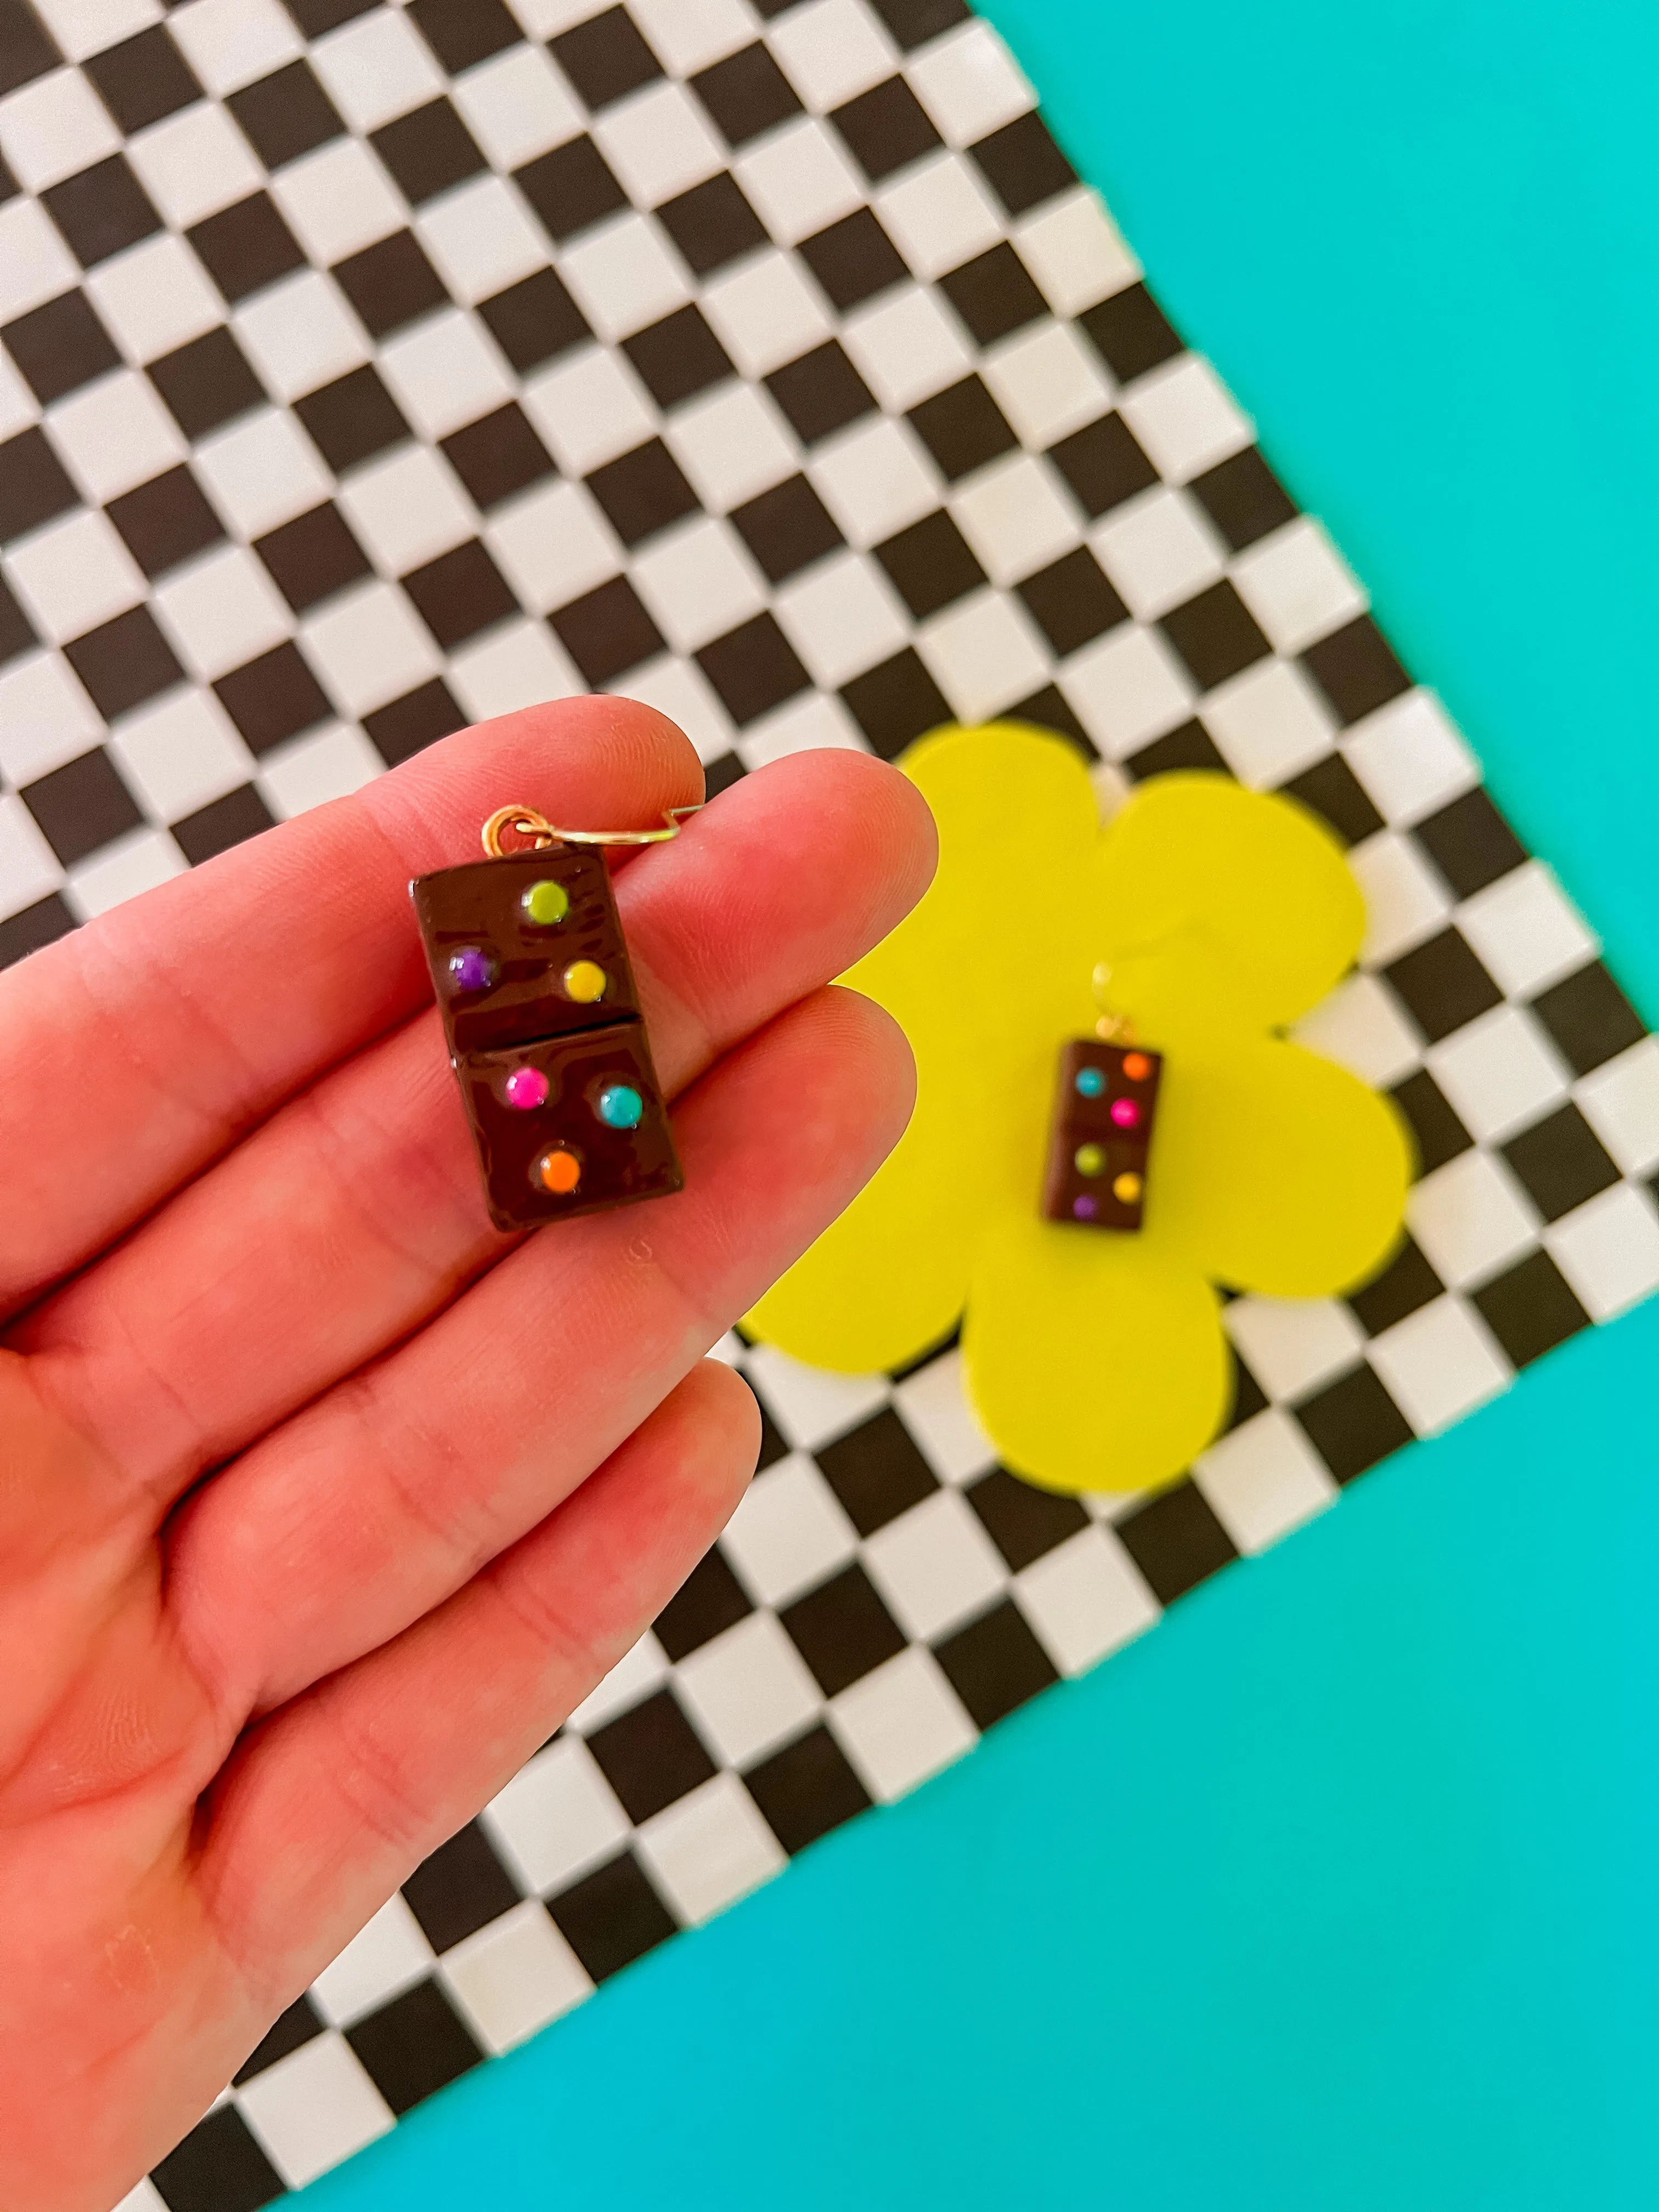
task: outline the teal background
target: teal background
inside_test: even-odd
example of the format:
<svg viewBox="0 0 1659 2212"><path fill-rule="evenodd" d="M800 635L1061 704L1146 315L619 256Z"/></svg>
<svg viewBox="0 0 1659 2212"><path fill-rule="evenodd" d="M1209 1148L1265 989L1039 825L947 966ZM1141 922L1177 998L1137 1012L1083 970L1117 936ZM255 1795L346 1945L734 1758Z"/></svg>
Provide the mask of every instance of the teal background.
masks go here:
<svg viewBox="0 0 1659 2212"><path fill-rule="evenodd" d="M1659 1304L1548 1358L1501 1402L1367 1479L1317 1525L1186 1600L1152 1637L1008 1722L961 1768L828 1840L732 1915L653 1955L529 2048L471 2076L312 2192L317 2212L516 2208L1107 2207L1131 2212L1550 2212L1659 2203L1654 2113L1659 1808L1652 1723L1659 1683L1652 1394ZM1653 847L1659 796L1652 703L1659 303L1652 154L1659 26L1642 0L1394 0L1376 3L988 0L1075 157L1106 192L1175 320L1222 368L1297 498L1328 518L1413 672L1437 686L1482 754L1500 799L1587 908L1650 1021L1659 1018Z"/></svg>

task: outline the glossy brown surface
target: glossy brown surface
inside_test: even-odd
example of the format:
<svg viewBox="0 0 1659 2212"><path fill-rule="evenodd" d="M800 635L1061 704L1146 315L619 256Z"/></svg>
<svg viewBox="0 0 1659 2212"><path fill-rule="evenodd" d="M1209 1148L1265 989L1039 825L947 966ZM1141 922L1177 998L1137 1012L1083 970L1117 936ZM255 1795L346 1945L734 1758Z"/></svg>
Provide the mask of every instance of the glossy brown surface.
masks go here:
<svg viewBox="0 0 1659 2212"><path fill-rule="evenodd" d="M1042 1205L1044 1218L1074 1226L1133 1231L1141 1227L1162 1058L1143 1048L1084 1038L1066 1043L1061 1053ZM1077 1152L1089 1144L1098 1146L1105 1158L1099 1173L1086 1176L1077 1167ZM1112 1186L1124 1173L1139 1176L1143 1190L1130 1201L1117 1197ZM1097 1071L1104 1085L1100 1095L1092 1098L1078 1091L1078 1077L1087 1070ZM1131 1101L1139 1112L1135 1125L1125 1129L1112 1119L1115 1103ZM1146 1062L1146 1073L1137 1081L1126 1073L1126 1062Z"/></svg>

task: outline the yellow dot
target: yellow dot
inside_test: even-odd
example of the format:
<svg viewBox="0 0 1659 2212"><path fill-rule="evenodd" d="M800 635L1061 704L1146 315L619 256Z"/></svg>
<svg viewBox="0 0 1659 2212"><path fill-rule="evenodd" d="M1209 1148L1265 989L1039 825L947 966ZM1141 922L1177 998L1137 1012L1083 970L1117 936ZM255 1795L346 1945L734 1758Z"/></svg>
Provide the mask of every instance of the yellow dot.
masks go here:
<svg viewBox="0 0 1659 2212"><path fill-rule="evenodd" d="M1106 1163L1106 1157L1103 1148L1097 1144L1085 1143L1074 1152L1074 1166L1078 1174L1086 1178L1097 1177L1103 1172Z"/></svg>
<svg viewBox="0 0 1659 2212"><path fill-rule="evenodd" d="M541 1155L535 1164L535 1176L544 1189L552 1194L563 1195L574 1192L580 1180L580 1165L574 1155L562 1149L554 1149Z"/></svg>
<svg viewBox="0 0 1659 2212"><path fill-rule="evenodd" d="M562 981L566 994L574 1001L585 1004L598 1001L604 994L607 986L606 973L598 965L590 960L578 960L564 969Z"/></svg>
<svg viewBox="0 0 1659 2212"><path fill-rule="evenodd" d="M1133 1172L1124 1172L1115 1178L1113 1184L1113 1194L1119 1202L1127 1206L1134 1204L1141 1196L1143 1187L1142 1177Z"/></svg>

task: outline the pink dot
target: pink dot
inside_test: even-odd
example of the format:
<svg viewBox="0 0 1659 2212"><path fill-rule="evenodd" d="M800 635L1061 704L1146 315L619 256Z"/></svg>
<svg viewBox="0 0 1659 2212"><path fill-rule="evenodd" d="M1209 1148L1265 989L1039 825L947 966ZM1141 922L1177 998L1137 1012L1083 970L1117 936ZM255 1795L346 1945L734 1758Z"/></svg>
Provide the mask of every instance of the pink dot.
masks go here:
<svg viewBox="0 0 1659 2212"><path fill-rule="evenodd" d="M540 1070L531 1066L525 1066L514 1071L507 1079L503 1087L506 1101L511 1107L522 1111L534 1110L544 1103L550 1091L548 1076Z"/></svg>
<svg viewBox="0 0 1659 2212"><path fill-rule="evenodd" d="M1110 1118L1116 1126L1122 1128L1133 1128L1140 1120L1140 1109L1137 1103L1127 1098L1121 1098L1113 1102L1110 1109Z"/></svg>

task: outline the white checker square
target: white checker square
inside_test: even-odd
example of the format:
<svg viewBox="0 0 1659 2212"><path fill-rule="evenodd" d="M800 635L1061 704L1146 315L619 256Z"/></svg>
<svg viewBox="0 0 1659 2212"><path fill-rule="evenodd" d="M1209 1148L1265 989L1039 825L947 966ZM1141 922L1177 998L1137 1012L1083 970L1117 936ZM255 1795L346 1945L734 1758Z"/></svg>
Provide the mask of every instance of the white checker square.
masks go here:
<svg viewBox="0 0 1659 2212"><path fill-rule="evenodd" d="M109 744L129 783L153 816L171 823L251 781L254 764L246 745L210 691L175 690L159 702L128 716Z"/></svg>
<svg viewBox="0 0 1659 2212"><path fill-rule="evenodd" d="M765 391L743 382L729 380L677 410L664 433L666 441L705 507L724 514L797 471L799 455L782 417Z"/></svg>
<svg viewBox="0 0 1659 2212"><path fill-rule="evenodd" d="M61 52L70 60L80 61L133 35L163 18L160 0L35 0L36 11L45 21Z"/></svg>
<svg viewBox="0 0 1659 2212"><path fill-rule="evenodd" d="M1599 943L1566 898L1551 871L1540 860L1530 860L1468 899L1458 910L1458 926L1495 981L1510 996L1534 996L1597 957Z"/></svg>
<svg viewBox="0 0 1659 2212"><path fill-rule="evenodd" d="M981 361L981 374L1010 422L1027 447L1044 448L1100 417L1109 405L1110 389L1096 357L1069 325L1050 321L1012 336Z"/></svg>
<svg viewBox="0 0 1659 2212"><path fill-rule="evenodd" d="M471 304L491 297L549 264L546 245L520 197L499 177L489 175L472 179L441 196L416 216L415 230L452 296Z"/></svg>
<svg viewBox="0 0 1659 2212"><path fill-rule="evenodd" d="M733 748L746 769L755 769L796 752L826 749L869 751L869 747L840 697L808 691L746 726Z"/></svg>
<svg viewBox="0 0 1659 2212"><path fill-rule="evenodd" d="M410 692L441 672L441 661L429 636L401 592L388 584L374 581L332 599L303 629L307 654L335 697L349 714L359 717Z"/></svg>
<svg viewBox="0 0 1659 2212"><path fill-rule="evenodd" d="M147 2178L139 2184L123 2198L116 2208L116 2212L168 2212L164 2201Z"/></svg>
<svg viewBox="0 0 1659 2212"><path fill-rule="evenodd" d="M66 901L79 920L88 920L185 872L185 861L173 838L165 830L141 830L100 849L94 858L71 872L64 891Z"/></svg>
<svg viewBox="0 0 1659 2212"><path fill-rule="evenodd" d="M526 2039L592 1994L592 1984L543 1905L532 1899L502 1915L443 1954L439 1975L484 2048L497 2056Z"/></svg>
<svg viewBox="0 0 1659 2212"><path fill-rule="evenodd" d="M897 180L872 196L880 220L914 272L923 279L934 280L995 245L1003 235L1003 222L987 190L965 157L946 151L903 171Z"/></svg>
<svg viewBox="0 0 1659 2212"><path fill-rule="evenodd" d="M576 352L526 381L522 399L526 413L567 475L580 477L653 435L656 419L641 385L623 357L596 345Z"/></svg>
<svg viewBox="0 0 1659 2212"><path fill-rule="evenodd" d="M1290 1031L1295 1042L1346 1066L1374 1088L1388 1088L1400 1082L1417 1066L1421 1054L1415 1032L1404 1018L1395 995L1374 975L1359 972L1344 981Z"/></svg>
<svg viewBox="0 0 1659 2212"><path fill-rule="evenodd" d="M1407 1197L1407 1221L1412 1235L1443 1281L1453 1288L1465 1288L1494 1273L1534 1243L1538 1228L1537 1215L1504 1163L1492 1153L1474 1148L1442 1165L1415 1185Z"/></svg>
<svg viewBox="0 0 1659 2212"><path fill-rule="evenodd" d="M509 49L471 69L452 82L449 94L486 157L501 171L512 171L583 131L586 115L562 76L538 46L525 44Z"/></svg>
<svg viewBox="0 0 1659 2212"><path fill-rule="evenodd" d="M1104 568L1130 611L1141 622L1154 621L1219 579L1224 568L1214 532L1193 501L1180 490L1167 489L1152 489L1121 506L1093 528L1091 541Z"/></svg>
<svg viewBox="0 0 1659 2212"><path fill-rule="evenodd" d="M1441 878L1416 844L1405 836L1383 830L1351 850L1348 863L1366 901L1366 933L1360 957L1371 965L1382 965L1443 927L1454 903Z"/></svg>
<svg viewBox="0 0 1659 2212"><path fill-rule="evenodd" d="M289 402L336 380L369 359L371 349L362 328L331 279L307 269L263 290L234 315L233 324L238 337L269 388L280 398Z"/></svg>
<svg viewBox="0 0 1659 2212"><path fill-rule="evenodd" d="M702 300L708 319L742 374L757 379L810 351L830 335L830 320L816 291L792 255L774 252L756 254L706 287Z"/></svg>
<svg viewBox="0 0 1659 2212"><path fill-rule="evenodd" d="M174 573L155 590L155 611L187 668L202 681L210 682L275 647L291 633L290 612L257 556L240 546L229 544L213 550Z"/></svg>
<svg viewBox="0 0 1659 2212"><path fill-rule="evenodd" d="M544 623L525 621L507 623L493 630L485 639L455 652L449 664L449 680L457 698L473 722L486 720L547 701L580 695L586 687Z"/></svg>
<svg viewBox="0 0 1659 2212"><path fill-rule="evenodd" d="M123 368L79 389L49 410L46 418L56 445L85 495L96 503L104 501L168 470L185 457L187 448L171 415L163 406L147 378L136 371Z"/></svg>
<svg viewBox="0 0 1659 2212"><path fill-rule="evenodd" d="M909 425L880 417L856 424L817 449L805 471L843 534L853 544L866 547L882 540L939 507L942 489L936 471Z"/></svg>
<svg viewBox="0 0 1659 2212"><path fill-rule="evenodd" d="M676 196L725 167L725 155L698 101L682 86L660 79L608 108L593 120L592 134L610 166L637 207L651 207Z"/></svg>
<svg viewBox="0 0 1659 2212"><path fill-rule="evenodd" d="M605 338L616 341L657 321L684 304L690 295L687 279L658 226L642 215L622 215L586 237L564 254L561 265L565 281L592 326Z"/></svg>
<svg viewBox="0 0 1659 2212"><path fill-rule="evenodd" d="M332 481L312 444L287 409L269 409L241 418L196 448L192 465L221 513L240 534L252 540L329 498Z"/></svg>
<svg viewBox="0 0 1659 2212"><path fill-rule="evenodd" d="M787 1442L796 1449L812 1451L870 1417L889 1401L891 1390L884 1375L852 1376L806 1367L770 1346L760 1345L749 1354L744 1370Z"/></svg>
<svg viewBox="0 0 1659 2212"><path fill-rule="evenodd" d="M910 635L908 618L890 584L866 556L849 552L818 562L777 592L775 608L780 623L816 684L828 690L836 689L860 671L902 649Z"/></svg>
<svg viewBox="0 0 1659 2212"><path fill-rule="evenodd" d="M678 1686L701 1733L721 1759L734 1766L750 1764L793 1735L816 1717L822 1701L815 1682L781 1624L770 1612L756 1612L687 1656L677 1667Z"/></svg>
<svg viewBox="0 0 1659 2212"><path fill-rule="evenodd" d="M327 2021L343 2028L426 1977L434 1963L432 1951L401 1893L395 1893L314 1981L310 1992Z"/></svg>
<svg viewBox="0 0 1659 2212"><path fill-rule="evenodd" d="M0 440L6 440L39 419L39 404L9 356L0 350Z"/></svg>
<svg viewBox="0 0 1659 2212"><path fill-rule="evenodd" d="M893 1802L975 1747L978 1733L932 1652L913 1646L898 1654L840 1693L829 1708L831 1729L872 1798L879 1802Z"/></svg>
<svg viewBox="0 0 1659 2212"><path fill-rule="evenodd" d="M514 384L501 356L472 316L458 312L429 317L382 347L380 360L384 378L421 435L434 441L489 413L514 396Z"/></svg>
<svg viewBox="0 0 1659 2212"><path fill-rule="evenodd" d="M184 229L264 188L267 175L247 142L223 109L210 102L199 102L159 122L129 142L128 157L159 212L178 229Z"/></svg>
<svg viewBox="0 0 1659 2212"><path fill-rule="evenodd" d="M953 147L969 146L1036 106L1036 94L997 33L983 21L972 21L927 46L907 64L906 76L943 137Z"/></svg>
<svg viewBox="0 0 1659 2212"><path fill-rule="evenodd" d="M311 808L350 794L384 771L384 763L362 731L332 723L311 731L262 756L256 783L275 818L290 819Z"/></svg>
<svg viewBox="0 0 1659 2212"><path fill-rule="evenodd" d="M1119 1539L1108 1528L1097 1526L1079 1532L1022 1571L1015 1585L1020 1607L1059 1671L1068 1675L1079 1674L1158 1622L1161 1608Z"/></svg>
<svg viewBox="0 0 1659 2212"><path fill-rule="evenodd" d="M957 323L933 289L915 286L888 294L849 318L842 333L846 349L878 401L890 410L902 411L965 376L972 365L972 355Z"/></svg>
<svg viewBox="0 0 1659 2212"><path fill-rule="evenodd" d="M696 748L700 760L707 764L732 751L733 735L732 722L696 662L665 653L626 674L627 696L656 708L672 720Z"/></svg>
<svg viewBox="0 0 1659 2212"><path fill-rule="evenodd" d="M907 1635L918 1641L931 1641L986 1606L1007 1586L1006 1569L978 1518L957 1491L944 1488L879 1530L865 1543L864 1559L872 1578Z"/></svg>
<svg viewBox="0 0 1659 2212"><path fill-rule="evenodd" d="M14 793L0 793L0 913L9 916L59 888L63 872L52 851L23 803Z"/></svg>
<svg viewBox="0 0 1659 2212"><path fill-rule="evenodd" d="M1141 267L1095 193L1081 185L1014 226L1012 234L1019 254L1057 315L1073 316L1138 280Z"/></svg>
<svg viewBox="0 0 1659 2212"><path fill-rule="evenodd" d="M949 509L994 583L1006 587L1052 562L1079 543L1080 535L1074 514L1051 473L1031 455L1018 453L1006 456L979 471L948 500Z"/></svg>
<svg viewBox="0 0 1659 2212"><path fill-rule="evenodd" d="M1050 665L1045 647L1029 617L1017 602L987 591L973 593L933 619L917 635L917 647L960 722L972 723L995 714L1040 690L1048 679Z"/></svg>
<svg viewBox="0 0 1659 2212"><path fill-rule="evenodd" d="M648 550L635 556L631 571L638 590L672 647L687 655L760 612L767 603L764 584L732 529L717 520L705 515L691 518L654 538Z"/></svg>
<svg viewBox="0 0 1659 2212"><path fill-rule="evenodd" d="M933 1472L941 1480L959 1486L969 1482L997 1464L997 1451L978 1422L964 1391L962 1354L954 1349L916 1370L894 1389L894 1405Z"/></svg>
<svg viewBox="0 0 1659 2212"><path fill-rule="evenodd" d="M1231 573L1240 595L1277 650L1293 654L1365 611L1367 599L1319 524L1305 515L1286 525L1234 559Z"/></svg>
<svg viewBox="0 0 1659 2212"><path fill-rule="evenodd" d="M1121 403L1121 411L1138 441L1165 481L1183 483L1252 443L1255 427L1231 398L1206 361L1189 352L1140 378Z"/></svg>
<svg viewBox="0 0 1659 2212"><path fill-rule="evenodd" d="M481 1817L495 1848L525 1890L542 1896L561 1891L613 1854L628 1835L628 1820L584 1741L566 1733L535 1755L488 1805Z"/></svg>
<svg viewBox="0 0 1659 2212"><path fill-rule="evenodd" d="M620 571L623 562L616 538L590 494L581 485L556 482L534 489L497 514L483 537L522 605L541 614L568 604Z"/></svg>
<svg viewBox="0 0 1659 2212"><path fill-rule="evenodd" d="M1188 715L1194 696L1191 682L1161 636L1140 626L1121 626L1082 649L1065 665L1059 685L1097 747L1111 760L1121 761Z"/></svg>
<svg viewBox="0 0 1659 2212"><path fill-rule="evenodd" d="M1437 1081L1469 1132L1478 1139L1498 1144L1565 1097L1570 1078L1537 1019L1517 1007L1498 1006L1429 1049L1425 1057Z"/></svg>
<svg viewBox="0 0 1659 2212"><path fill-rule="evenodd" d="M1356 726L1341 744L1340 751L1377 811L1390 825L1401 828L1421 819L1475 785L1480 780L1478 766L1463 740L1433 695L1419 687L1380 708Z"/></svg>
<svg viewBox="0 0 1659 2212"><path fill-rule="evenodd" d="M447 82L430 52L399 8L380 8L349 21L316 42L311 50L311 60L338 109L353 128L366 134L445 92Z"/></svg>
<svg viewBox="0 0 1659 2212"><path fill-rule="evenodd" d="M1455 1294L1433 1300L1375 1339L1369 1346L1369 1359L1417 1435L1428 1436L1445 1428L1504 1390L1513 1377L1510 1366L1474 1309Z"/></svg>
<svg viewBox="0 0 1659 2212"><path fill-rule="evenodd" d="M13 586L50 641L59 643L76 637L141 602L145 595L144 580L109 521L100 514L82 510L46 526L12 547L6 562Z"/></svg>
<svg viewBox="0 0 1659 2212"><path fill-rule="evenodd" d="M1235 1299L1224 1309L1223 1323L1248 1368L1271 1399L1282 1401L1299 1397L1355 1364L1364 1345L1363 1330L1347 1306L1332 1299L1280 1299L1252 1295Z"/></svg>
<svg viewBox="0 0 1659 2212"><path fill-rule="evenodd" d="M805 105L822 113L837 106L895 74L898 58L894 46L862 0L811 0L811 4L787 12L769 32L769 46Z"/></svg>
<svg viewBox="0 0 1659 2212"><path fill-rule="evenodd" d="M1544 1242L1570 1285L1594 1321L1606 1321L1659 1289L1659 1215L1650 1195L1627 1184L1620 1184L1595 1196L1546 1229Z"/></svg>
<svg viewBox="0 0 1659 2212"><path fill-rule="evenodd" d="M21 194L0 209L0 320L10 321L76 283L80 273L64 241L38 202Z"/></svg>
<svg viewBox="0 0 1659 2212"><path fill-rule="evenodd" d="M1194 1468L1194 1480L1235 1546L1243 1553L1258 1553L1332 1504L1340 1489L1297 1423L1277 1407L1269 1407L1237 1427L1200 1455Z"/></svg>
<svg viewBox="0 0 1659 2212"><path fill-rule="evenodd" d="M0 100L0 150L19 183L30 191L42 191L120 149L122 136L86 78L74 70L59 70L38 78Z"/></svg>
<svg viewBox="0 0 1659 2212"><path fill-rule="evenodd" d="M104 724L66 662L55 653L41 653L15 659L0 669L0 772L13 787L24 786L84 752L104 737Z"/></svg>
<svg viewBox="0 0 1659 2212"><path fill-rule="evenodd" d="M177 237L167 233L143 241L88 273L84 285L112 337L130 360L141 365L173 350L211 329L223 319L223 306L194 254Z"/></svg>
<svg viewBox="0 0 1659 2212"><path fill-rule="evenodd" d="M1647 1175L1659 1162L1659 1041L1647 1036L1577 1083L1573 1095L1593 1129L1623 1173ZM0 709L0 732L3 731L6 715Z"/></svg>
<svg viewBox="0 0 1659 2212"><path fill-rule="evenodd" d="M342 137L288 164L270 179L270 191L312 262L330 266L406 227L408 210L381 165L359 140Z"/></svg>
<svg viewBox="0 0 1659 2212"><path fill-rule="evenodd" d="M667 1661L655 1637L647 1631L568 1716L567 1726L581 1732L595 1729L653 1691L668 1674Z"/></svg>
<svg viewBox="0 0 1659 2212"><path fill-rule="evenodd" d="M808 116L765 137L732 163L734 175L772 237L782 245L793 246L862 205L866 194L848 158L827 127Z"/></svg>
<svg viewBox="0 0 1659 2212"><path fill-rule="evenodd" d="M755 21L742 0L630 0L630 9L657 56L670 72L684 77L751 42L755 36ZM564 9L565 0L519 0L521 14L526 4L538 9L551 4ZM592 9L584 6L575 12L586 15Z"/></svg>
<svg viewBox="0 0 1659 2212"><path fill-rule="evenodd" d="M237 2106L289 2190L297 2190L392 2129L395 2118L343 2035L331 2031L317 2036L255 2075L236 2093Z"/></svg>
<svg viewBox="0 0 1659 2212"><path fill-rule="evenodd" d="M720 1538L721 1547L752 1596L759 1602L781 1607L845 1565L856 1551L856 1532L815 1462L801 1453L791 1453L756 1475Z"/></svg>
<svg viewBox="0 0 1659 2212"><path fill-rule="evenodd" d="M1300 669L1284 660L1265 659L1243 671L1213 690L1205 701L1204 725L1241 783L1259 790L1275 789L1330 751L1336 732L1330 716Z"/></svg>
<svg viewBox="0 0 1659 2212"><path fill-rule="evenodd" d="M292 20L276 0L186 0L186 4L171 10L167 26L209 93L222 97L270 74L301 54L305 50Z"/></svg>
<svg viewBox="0 0 1659 2212"><path fill-rule="evenodd" d="M751 1798L734 1773L720 1773L643 1824L637 1834L638 1848L658 1886L682 1922L694 1925L707 1921L782 1869L786 1856Z"/></svg>
<svg viewBox="0 0 1659 2212"><path fill-rule="evenodd" d="M444 458L422 447L402 447L361 468L338 489L337 502L363 546L382 568L402 575L476 535L477 517Z"/></svg>

